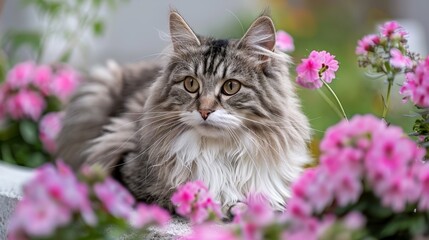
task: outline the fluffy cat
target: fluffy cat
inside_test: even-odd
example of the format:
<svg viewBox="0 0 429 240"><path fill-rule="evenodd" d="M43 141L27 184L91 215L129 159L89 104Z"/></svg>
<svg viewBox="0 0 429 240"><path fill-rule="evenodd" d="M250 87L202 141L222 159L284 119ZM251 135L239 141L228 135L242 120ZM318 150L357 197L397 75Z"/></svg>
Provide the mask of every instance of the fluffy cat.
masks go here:
<svg viewBox="0 0 429 240"><path fill-rule="evenodd" d="M59 146L58 155L76 169L84 163L101 165L124 184L137 199L171 208L170 198L177 186L191 180L201 180L207 184L211 192L222 205L222 209L226 212L237 203L244 200L247 194L253 192L263 193L276 210L282 211L290 194L290 186L300 173L303 165L310 162L307 144L310 137L310 130L308 121L301 111L299 102L288 73L289 57L275 49L275 30L272 20L267 16L263 15L256 19L242 38L238 40L222 40L196 35L177 12L171 11L169 20L172 47L166 58L153 63L146 62L121 67L113 63L108 63L108 68L96 70L91 78L82 85L67 107L64 126L58 140Z"/></svg>

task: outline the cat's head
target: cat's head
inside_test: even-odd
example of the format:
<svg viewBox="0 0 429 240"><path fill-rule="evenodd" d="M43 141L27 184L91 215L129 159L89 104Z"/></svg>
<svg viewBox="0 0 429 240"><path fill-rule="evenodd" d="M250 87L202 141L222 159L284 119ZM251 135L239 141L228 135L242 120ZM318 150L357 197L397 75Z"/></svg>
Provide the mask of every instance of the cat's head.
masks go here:
<svg viewBox="0 0 429 240"><path fill-rule="evenodd" d="M216 137L238 129L253 129L262 125L279 123L288 113L288 109L293 113L297 108L293 87L288 78L288 56L276 50L275 45L276 38L274 25L270 17L263 15L255 20L241 39L231 39L227 40L198 36L178 13L174 11L170 13L170 32L173 50L164 73L162 88L157 94L157 103L166 111L178 116L180 122L188 127L195 128L201 135Z"/></svg>

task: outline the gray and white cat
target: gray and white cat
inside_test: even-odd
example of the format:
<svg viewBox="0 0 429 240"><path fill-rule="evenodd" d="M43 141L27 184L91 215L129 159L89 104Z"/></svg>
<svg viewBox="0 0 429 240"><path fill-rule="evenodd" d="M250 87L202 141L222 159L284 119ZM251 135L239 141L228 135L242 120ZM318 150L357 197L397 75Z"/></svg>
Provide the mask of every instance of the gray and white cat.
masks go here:
<svg viewBox="0 0 429 240"><path fill-rule="evenodd" d="M170 198L177 186L192 180L201 180L207 184L211 192L221 204L225 212L252 192L264 193L274 209L282 211L290 194L290 186L300 173L303 165L310 162L307 142L311 135L308 121L301 111L299 102L288 73L289 57L275 49L275 30L272 20L267 16L263 15L256 19L242 38L238 40L222 40L196 35L177 12L171 11L170 16L170 29L172 48L165 59L157 62L146 62L121 67L109 62L107 69L98 69L88 81L80 87L67 107L64 126L59 138L59 155L76 169L84 163L101 165L122 182L137 199L170 207Z"/></svg>

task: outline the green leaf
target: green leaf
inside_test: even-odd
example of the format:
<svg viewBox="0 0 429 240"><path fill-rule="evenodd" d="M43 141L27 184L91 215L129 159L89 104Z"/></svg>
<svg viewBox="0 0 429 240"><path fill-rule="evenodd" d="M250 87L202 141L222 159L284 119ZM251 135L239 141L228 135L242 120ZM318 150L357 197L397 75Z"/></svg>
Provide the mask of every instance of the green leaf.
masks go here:
<svg viewBox="0 0 429 240"><path fill-rule="evenodd" d="M18 136L19 132L18 125L16 122L11 122L6 125L7 126L2 126L2 128L0 128L0 141L7 141L14 138L14 137Z"/></svg>
<svg viewBox="0 0 429 240"><path fill-rule="evenodd" d="M105 27L104 22L103 22L100 20L96 20L93 24L93 32L95 36L100 36L104 33Z"/></svg>
<svg viewBox="0 0 429 240"><path fill-rule="evenodd" d="M1 149L1 160L3 160L10 163L15 164L16 164L16 162L14 158L10 149L10 146L6 143L2 143L1 146L0 151Z"/></svg>
<svg viewBox="0 0 429 240"><path fill-rule="evenodd" d="M70 59L73 52L72 49L68 49L67 51L63 53L60 57L59 62L62 62L67 63Z"/></svg>
<svg viewBox="0 0 429 240"><path fill-rule="evenodd" d="M92 0L92 3L94 7L99 8L101 5L102 1L100 0Z"/></svg>
<svg viewBox="0 0 429 240"><path fill-rule="evenodd" d="M47 162L49 162L48 161L47 157L43 154L39 152L35 152L29 156L27 162L26 166L34 168L38 167Z"/></svg>
<svg viewBox="0 0 429 240"><path fill-rule="evenodd" d="M19 125L21 135L25 142L32 145L36 144L38 140L38 132L36 123L29 121L21 121Z"/></svg>
<svg viewBox="0 0 429 240"><path fill-rule="evenodd" d="M42 37L41 33L32 31L7 31L4 37L4 43L9 49L9 56L15 56L18 51L19 50L24 47L30 48L35 54L37 59L39 59L41 55L43 50L43 46Z"/></svg>

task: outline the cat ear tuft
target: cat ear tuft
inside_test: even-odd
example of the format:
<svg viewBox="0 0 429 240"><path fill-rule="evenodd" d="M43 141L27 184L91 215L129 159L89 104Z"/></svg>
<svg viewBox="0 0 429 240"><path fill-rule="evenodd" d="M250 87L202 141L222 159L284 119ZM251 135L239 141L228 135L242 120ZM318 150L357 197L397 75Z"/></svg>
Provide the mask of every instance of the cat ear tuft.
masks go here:
<svg viewBox="0 0 429 240"><path fill-rule="evenodd" d="M185 21L182 16L179 15L176 11L172 11L169 18L170 34L174 50L176 51L184 46L194 45L196 46L200 45L200 41L196 35Z"/></svg>
<svg viewBox="0 0 429 240"><path fill-rule="evenodd" d="M256 19L249 28L245 34L241 39L239 43L239 47L243 47L243 46L260 49L264 50L273 51L275 46L276 36L274 24L270 17L263 15Z"/></svg>

